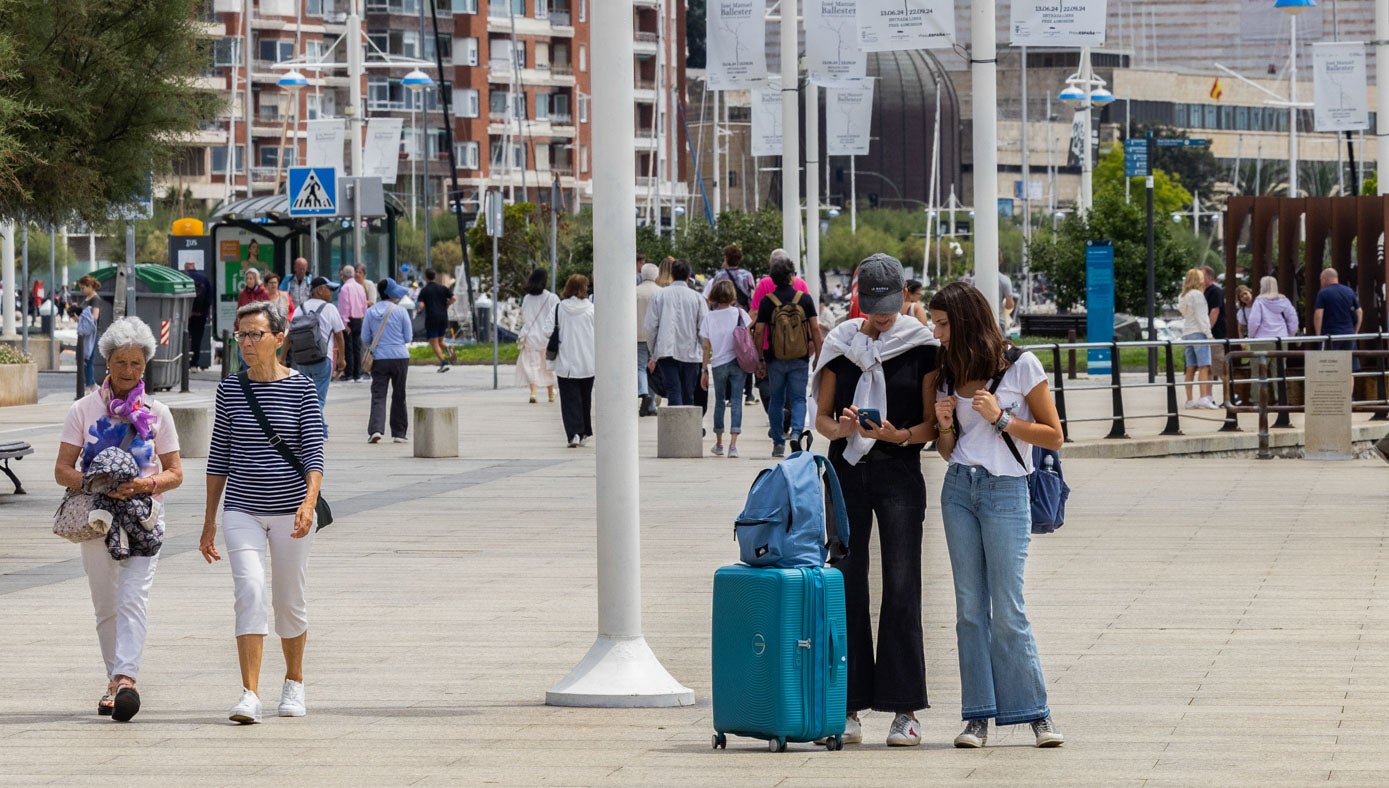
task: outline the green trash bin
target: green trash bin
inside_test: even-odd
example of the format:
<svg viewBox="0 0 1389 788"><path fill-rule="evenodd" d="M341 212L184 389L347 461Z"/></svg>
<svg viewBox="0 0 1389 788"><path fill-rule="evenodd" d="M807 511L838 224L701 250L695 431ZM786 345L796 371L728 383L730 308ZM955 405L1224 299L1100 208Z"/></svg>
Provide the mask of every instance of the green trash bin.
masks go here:
<svg viewBox="0 0 1389 788"><path fill-rule="evenodd" d="M149 326L156 342L156 354L147 365L145 376L146 388L155 391L168 390L180 385L188 315L196 291L192 278L164 264L136 264L136 315ZM101 283L98 292L104 303L98 323L98 332L104 332L114 318L116 266L96 270L91 275ZM101 381L107 375L104 360L98 351L95 362L97 381Z"/></svg>

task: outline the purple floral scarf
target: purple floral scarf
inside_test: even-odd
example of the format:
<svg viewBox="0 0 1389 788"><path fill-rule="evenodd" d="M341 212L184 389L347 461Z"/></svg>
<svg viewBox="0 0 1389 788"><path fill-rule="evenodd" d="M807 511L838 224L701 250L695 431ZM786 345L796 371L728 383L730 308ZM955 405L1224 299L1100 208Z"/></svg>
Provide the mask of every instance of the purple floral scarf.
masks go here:
<svg viewBox="0 0 1389 788"><path fill-rule="evenodd" d="M125 420L132 424L141 438L149 440L157 418L147 407L143 407L142 398L145 390L143 380L136 384L124 398L115 397L108 378L101 384L101 395L106 404L107 414L113 418Z"/></svg>

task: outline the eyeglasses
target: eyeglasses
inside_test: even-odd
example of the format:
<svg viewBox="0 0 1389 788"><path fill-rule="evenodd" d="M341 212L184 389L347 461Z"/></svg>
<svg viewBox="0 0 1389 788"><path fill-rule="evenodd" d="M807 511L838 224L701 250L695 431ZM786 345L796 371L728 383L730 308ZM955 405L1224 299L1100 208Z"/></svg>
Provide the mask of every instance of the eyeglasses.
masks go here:
<svg viewBox="0 0 1389 788"><path fill-rule="evenodd" d="M238 343L249 341L253 343L259 342L263 338L271 332L260 330L255 330L246 332L236 332L232 335L234 340Z"/></svg>

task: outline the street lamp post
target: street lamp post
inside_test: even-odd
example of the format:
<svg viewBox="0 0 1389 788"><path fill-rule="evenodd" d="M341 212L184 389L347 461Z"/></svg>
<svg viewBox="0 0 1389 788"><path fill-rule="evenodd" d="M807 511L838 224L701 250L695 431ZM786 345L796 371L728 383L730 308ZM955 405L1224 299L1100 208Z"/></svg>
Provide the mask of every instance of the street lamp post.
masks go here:
<svg viewBox="0 0 1389 788"><path fill-rule="evenodd" d="M1093 165L1091 109L1104 107L1114 100L1114 96L1105 86L1104 80L1094 76L1091 63L1091 50L1086 47L1081 49L1081 60L1078 72L1067 78L1067 87L1057 96L1060 101L1076 108L1082 129L1081 183L1077 203L1078 212L1087 213L1093 204L1093 188L1092 171Z"/></svg>
<svg viewBox="0 0 1389 788"><path fill-rule="evenodd" d="M1315 0L1276 0L1275 7L1290 15L1290 53L1289 76L1290 87L1289 100L1289 148L1288 197L1296 197L1299 193L1298 177L1297 98L1297 55L1296 40L1297 16L1308 9L1316 6Z"/></svg>
<svg viewBox="0 0 1389 788"><path fill-rule="evenodd" d="M415 123L415 111L422 100L424 90L434 85L434 80L427 74L419 69L413 69L402 78L401 83L413 93L411 138L413 149L417 130ZM411 163L411 200L412 224L414 224L418 202L416 192L415 161L419 156L418 151L412 151L413 157ZM429 240L427 236L424 244L428 248ZM420 141L426 151L427 161L427 145Z"/></svg>

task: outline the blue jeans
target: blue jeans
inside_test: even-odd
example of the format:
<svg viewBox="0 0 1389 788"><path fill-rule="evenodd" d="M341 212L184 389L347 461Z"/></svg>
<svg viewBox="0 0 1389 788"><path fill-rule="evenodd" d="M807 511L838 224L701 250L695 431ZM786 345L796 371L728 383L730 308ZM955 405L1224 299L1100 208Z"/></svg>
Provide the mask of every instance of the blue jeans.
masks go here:
<svg viewBox="0 0 1389 788"><path fill-rule="evenodd" d="M95 376L95 366L94 366L95 352L87 354L84 364L85 386L90 387L96 385ZM87 342L94 342L96 338L87 338Z"/></svg>
<svg viewBox="0 0 1389 788"><path fill-rule="evenodd" d="M324 411L326 403L326 398L333 370L333 358L327 358L315 364L299 364L297 368L300 372L311 380L315 386L321 417ZM328 431L325 417L323 421L324 438L327 439Z"/></svg>
<svg viewBox="0 0 1389 788"><path fill-rule="evenodd" d="M647 366L649 362L650 356L649 348L646 342L637 342L637 349L638 379L638 393L642 398L650 395Z"/></svg>
<svg viewBox="0 0 1389 788"><path fill-rule="evenodd" d="M951 463L948 468L941 494L941 511L955 586L957 620L956 629L961 678L962 716L965 720L994 718L999 725L1021 724L1049 716L1047 695L1035 641L1025 611L1023 595L1024 566L1030 539L1030 508L1026 477L994 476L984 468Z"/></svg>
<svg viewBox="0 0 1389 788"><path fill-rule="evenodd" d="M809 370L808 359L774 359L767 362L767 374L769 382L770 396L767 408L770 422L768 435L776 446L785 443L780 416L789 400L791 414L790 429L793 437L800 434L805 425L806 396Z"/></svg>
<svg viewBox="0 0 1389 788"><path fill-rule="evenodd" d="M699 384L701 364L697 362L682 362L670 357L658 359L657 366L657 373L662 375L666 400L670 406L693 406L698 404L695 399L695 390Z"/></svg>
<svg viewBox="0 0 1389 788"><path fill-rule="evenodd" d="M743 404L741 393L747 375L735 360L713 368L712 375L715 398L713 424L716 435L724 433L724 418L725 404L731 409L731 434L737 435L741 433L742 412Z"/></svg>

